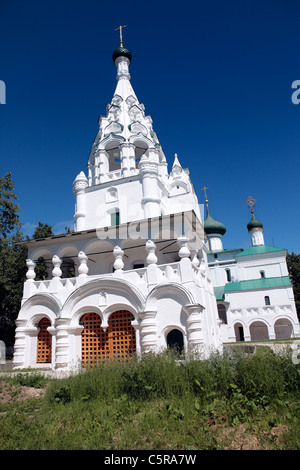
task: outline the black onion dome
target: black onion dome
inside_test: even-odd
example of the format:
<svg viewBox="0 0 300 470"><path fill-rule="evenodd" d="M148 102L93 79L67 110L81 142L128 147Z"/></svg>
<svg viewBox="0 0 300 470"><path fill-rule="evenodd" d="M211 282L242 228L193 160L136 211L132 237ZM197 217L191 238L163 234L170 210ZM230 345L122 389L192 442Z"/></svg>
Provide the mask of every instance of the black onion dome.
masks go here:
<svg viewBox="0 0 300 470"><path fill-rule="evenodd" d="M113 55L112 57L114 62L119 57L123 56L128 58L131 63L132 57L131 53L128 49L121 46L114 50Z"/></svg>

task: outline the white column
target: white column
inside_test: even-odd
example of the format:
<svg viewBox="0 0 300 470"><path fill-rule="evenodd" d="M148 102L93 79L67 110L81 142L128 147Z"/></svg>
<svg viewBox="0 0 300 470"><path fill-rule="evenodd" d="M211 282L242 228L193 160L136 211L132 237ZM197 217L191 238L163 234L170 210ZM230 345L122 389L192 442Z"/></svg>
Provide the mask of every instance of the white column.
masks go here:
<svg viewBox="0 0 300 470"><path fill-rule="evenodd" d="M156 285L157 285L158 281L157 257L155 253L156 247L155 243L151 240L148 240L145 246L148 253L146 260L148 265L147 268L147 280L148 286L150 289Z"/></svg>
<svg viewBox="0 0 300 470"><path fill-rule="evenodd" d="M190 254L190 251L187 245L189 240L187 237L181 236L183 237L178 237L177 240L178 243L180 248L178 253L181 260L188 258L189 258Z"/></svg>
<svg viewBox="0 0 300 470"><path fill-rule="evenodd" d="M84 173L82 171L76 178L73 184L73 192L75 197L76 205L76 209L74 217L75 221L75 231L81 231L85 229L86 204L86 200L85 191L88 186L88 181Z"/></svg>
<svg viewBox="0 0 300 470"><path fill-rule="evenodd" d="M200 261L197 255L197 250L192 250L191 253L192 265L196 268L198 268L200 264Z"/></svg>
<svg viewBox="0 0 300 470"><path fill-rule="evenodd" d="M134 145L130 143L120 144L120 154L122 173L123 177L125 177L129 176L134 173L135 167L135 154Z"/></svg>
<svg viewBox="0 0 300 470"><path fill-rule="evenodd" d="M158 165L156 162L150 161L146 158L142 157L140 161L139 166L140 172L142 176L142 180L143 196L142 203L144 206L144 210L145 218L157 217L161 215L160 202L158 182Z"/></svg>
<svg viewBox="0 0 300 470"><path fill-rule="evenodd" d="M118 246L116 246L113 251L113 254L115 259L113 267L114 267L115 271L115 273L119 273L123 271L124 265L123 259L124 251Z"/></svg>
<svg viewBox="0 0 300 470"><path fill-rule="evenodd" d="M98 163L98 176L96 182L96 184L100 184L106 181L106 176L108 172L109 174L109 165L107 152L103 149L99 149Z"/></svg>
<svg viewBox="0 0 300 470"><path fill-rule="evenodd" d="M13 364L14 367L20 367L24 366L25 358L25 349L26 343L25 330L27 322L27 320L18 320L17 318L16 322L15 339L14 349Z"/></svg>
<svg viewBox="0 0 300 470"><path fill-rule="evenodd" d="M86 254L82 251L81 250L78 254L79 264L80 262L78 269L78 277L83 278L87 276L89 269L87 265L88 258Z"/></svg>
<svg viewBox="0 0 300 470"><path fill-rule="evenodd" d="M187 314L187 331L188 345L188 349L193 352L200 352L204 340L203 333L202 328L203 330L202 319L201 315L204 308L199 304L191 304L183 307L183 311Z"/></svg>
<svg viewBox="0 0 300 470"><path fill-rule="evenodd" d="M158 259L155 253L156 249L156 245L155 244L152 240L148 240L146 244L146 249L148 253L146 260L148 265L151 264L157 264L157 261Z"/></svg>
<svg viewBox="0 0 300 470"><path fill-rule="evenodd" d="M142 321L140 325L141 345L142 353L155 352L157 347L157 332L156 317L157 311L145 311L145 312L138 314Z"/></svg>
<svg viewBox="0 0 300 470"><path fill-rule="evenodd" d="M69 338L68 327L70 320L64 318L56 319L56 338L55 361L55 369L65 369L69 367Z"/></svg>
<svg viewBox="0 0 300 470"><path fill-rule="evenodd" d="M30 259L27 259L26 262L26 264L28 268L28 270L26 274L27 281L32 281L34 280L36 276L35 269L36 265L34 261Z"/></svg>
<svg viewBox="0 0 300 470"><path fill-rule="evenodd" d="M62 272L61 268L60 267L62 263L62 260L56 255L54 255L52 259L52 261L54 268L53 267L52 274L53 278L61 278Z"/></svg>

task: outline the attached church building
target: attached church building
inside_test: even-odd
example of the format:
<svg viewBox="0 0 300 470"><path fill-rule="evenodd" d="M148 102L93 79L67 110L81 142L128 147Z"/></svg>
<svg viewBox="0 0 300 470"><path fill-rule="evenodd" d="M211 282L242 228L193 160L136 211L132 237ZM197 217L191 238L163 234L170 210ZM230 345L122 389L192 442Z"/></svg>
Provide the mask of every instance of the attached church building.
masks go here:
<svg viewBox="0 0 300 470"><path fill-rule="evenodd" d="M106 115L99 118L99 128L89 156L87 174L82 171L74 180L73 189L75 200L74 229L72 233L23 242L28 247L27 272L20 312L17 319L13 363L16 368L49 366L52 370L68 372L79 366L115 356L156 352L175 347L181 352L194 352L206 357L213 351L221 351L225 342L300 337L299 324L286 263L286 250L264 245L263 224L256 219L252 207L252 218L247 227L253 244L248 250L223 248L222 238L226 230L225 226L211 217L207 200L205 221L188 171L182 167L176 154L170 171L162 148L153 127L151 117L145 114L145 106L139 102L130 82L131 52L121 44L113 53L113 60L117 70L117 86L111 102L106 107ZM35 266L41 258L47 265L48 272L44 280L36 280Z"/></svg>

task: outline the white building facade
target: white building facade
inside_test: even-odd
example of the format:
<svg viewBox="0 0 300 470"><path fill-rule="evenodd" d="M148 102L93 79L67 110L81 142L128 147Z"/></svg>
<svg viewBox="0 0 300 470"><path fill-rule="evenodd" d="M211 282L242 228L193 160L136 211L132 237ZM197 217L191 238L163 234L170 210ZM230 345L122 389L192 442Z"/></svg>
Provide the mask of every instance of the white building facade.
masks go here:
<svg viewBox="0 0 300 470"><path fill-rule="evenodd" d="M169 347L206 357L213 351L222 351L223 342L253 339L250 332L256 327L256 336L263 336L267 328L268 338L299 336L299 328L291 285L288 277L285 259L286 252L265 247L261 227L252 227L254 250L223 250L222 241L225 227L213 220L208 213L204 222L188 170L183 169L176 155L170 173L165 156L153 127L151 117L146 115L144 105L139 102L131 85L129 70L132 54L122 46L114 51L113 59L117 69L117 86L111 102L106 107L106 115L99 118L99 128L89 157L87 176L83 171L74 179L73 188L75 200L74 233L28 241L27 277L20 311L18 316L13 361L16 368L47 366L58 371L70 371L88 363L116 356L161 351ZM35 266L41 258L47 266L47 276L42 280L36 280ZM268 296L271 303L267 305L262 302Z"/></svg>
<svg viewBox="0 0 300 470"><path fill-rule="evenodd" d="M222 322L221 327L223 342L272 340L300 337L299 322L295 306L293 289L289 276L286 261L287 250L276 247L265 245L262 223L256 219L252 210L252 217L247 226L252 246L246 250L238 249L223 249L222 238L226 231L225 225L211 218L208 208L207 200L207 216L204 223L204 227L208 238L208 263L218 307L219 317Z"/></svg>

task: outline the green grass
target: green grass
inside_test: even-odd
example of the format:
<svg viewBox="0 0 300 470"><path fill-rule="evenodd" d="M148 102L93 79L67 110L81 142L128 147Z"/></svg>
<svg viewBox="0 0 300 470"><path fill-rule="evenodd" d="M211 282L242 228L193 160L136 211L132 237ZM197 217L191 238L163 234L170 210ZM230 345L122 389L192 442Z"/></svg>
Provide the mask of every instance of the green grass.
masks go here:
<svg viewBox="0 0 300 470"><path fill-rule="evenodd" d="M0 449L49 450L93 450L178 450L246 448L300 450L300 367L293 364L289 355L276 355L269 350L262 350L251 357L237 352L223 356L215 355L206 360L192 360L180 361L171 354L149 355L127 362L105 363L69 378L57 380L46 379L47 391L46 397L0 405ZM33 379L18 373L15 380L21 381L20 385L40 386L45 384L37 373Z"/></svg>

